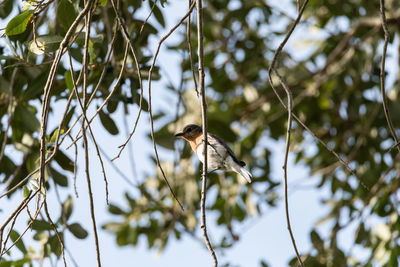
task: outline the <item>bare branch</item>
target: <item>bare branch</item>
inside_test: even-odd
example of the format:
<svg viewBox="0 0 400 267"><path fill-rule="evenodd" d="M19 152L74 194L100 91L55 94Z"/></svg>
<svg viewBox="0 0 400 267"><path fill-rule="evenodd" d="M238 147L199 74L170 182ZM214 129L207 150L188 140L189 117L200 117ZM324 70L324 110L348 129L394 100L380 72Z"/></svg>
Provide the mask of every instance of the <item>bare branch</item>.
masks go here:
<svg viewBox="0 0 400 267"><path fill-rule="evenodd" d="M144 22L143 22L139 32L139 35L141 35L145 25L146 25L148 21L152 14L157 2L157 0L155 0L149 13Z"/></svg>
<svg viewBox="0 0 400 267"><path fill-rule="evenodd" d="M46 139L47 123L49 110L50 94L55 77L58 66L60 62L61 58L64 53L69 41L77 26L93 5L94 0L88 0L85 5L84 9L80 12L74 21L71 25L60 45L52 65L43 91L44 91L43 101L41 113L40 146L40 157L39 190L43 185L45 172L45 168L46 162L50 162L46 158Z"/></svg>
<svg viewBox="0 0 400 267"><path fill-rule="evenodd" d="M187 21L186 31L186 35L189 52L189 56L191 69L194 83L195 89L197 96L198 98L199 96L199 94L195 72L193 60L193 53L191 41L191 32L190 28L191 24L191 18L189 14ZM192 3L192 0L188 0L188 1L189 9Z"/></svg>
<svg viewBox="0 0 400 267"><path fill-rule="evenodd" d="M87 120L86 114L87 106L87 83L88 61L88 50L90 34L90 26L93 9L90 9L86 18L85 24L86 28L85 40L84 49L82 68L83 72L83 84L82 88L83 96L83 100L82 115L84 119L82 121L82 133L84 146L85 160L85 171L88 189L89 198L90 202L90 209L95 242L96 249L97 263L98 267L101 267L101 262L99 241L97 231L95 215L94 208L94 203L92 190L91 185L89 166L88 141L86 136L85 123ZM78 103L79 101L79 97L77 93Z"/></svg>
<svg viewBox="0 0 400 267"><path fill-rule="evenodd" d="M285 155L283 167L284 175L284 187L285 207L287 227L289 232L293 247L295 251L299 264L304 267L304 264L298 251L293 233L291 227L289 212L288 194L287 175L287 164L290 145L290 139L292 123L293 113L292 114L293 105L292 94L290 89L276 70L275 67L276 62L283 48L289 39L300 20L307 4L309 0L305 0L294 23L291 26L283 41L281 43L275 53L268 73L269 75L269 80L270 84L276 95L280 98L274 86L272 79L272 71L277 76L285 91L287 96L287 100L288 120L286 139ZM283 103L283 101L280 102Z"/></svg>
<svg viewBox="0 0 400 267"><path fill-rule="evenodd" d="M165 175L164 171L161 166L159 159L157 148L154 135L154 124L152 115L151 88L152 75L153 71L162 43L179 27L190 14L195 6L195 2L194 1L192 5L189 9L189 10L173 28L164 36L159 40L157 48L155 54L153 58L153 61L149 70L148 92L149 96L148 102L149 102L148 106L148 110L150 119L151 129L151 134L153 145L154 150L156 158L157 164L162 174L164 180L169 188L170 191L174 198L178 203L182 210L184 210L183 206L178 199L174 192Z"/></svg>
<svg viewBox="0 0 400 267"><path fill-rule="evenodd" d="M395 142L395 144L399 143L399 140L395 131L394 127L389 110L387 104L387 100L385 90L385 69L387 49L390 36L389 29L388 31L387 21L385 13L385 0L380 0L380 10L382 23L382 27L384 31L384 43L383 48L381 65L380 80L381 87L382 103L387 123ZM397 148L400 153L400 148L398 145Z"/></svg>
<svg viewBox="0 0 400 267"><path fill-rule="evenodd" d="M198 64L199 82L199 86L201 99L201 103L202 111L201 109L202 120L203 142L203 153L204 157L203 162L202 181L201 194L201 227L204 239L207 247L213 259L214 267L218 267L218 261L215 253L213 249L207 233L206 216L206 210L205 206L206 198L206 187L208 166L208 157L207 148L208 144L207 121L207 108L205 92L205 87L204 80L205 76L204 69L203 39L203 23L202 4L202 0L196 0L197 20L197 28L198 50Z"/></svg>
<svg viewBox="0 0 400 267"><path fill-rule="evenodd" d="M132 54L134 59L136 68L138 73L139 86L141 91L140 96L139 105L139 109L137 117L132 130L129 136L125 142L125 143L120 146L119 145L120 150L118 154L113 160L118 159L121 154L123 150L124 149L135 132L141 115L142 110L143 92L143 82L141 74L141 71L137 58L134 48L129 36L130 36L126 28L126 26L123 22L118 10L114 2L114 0L111 0L111 1L116 17L124 35L126 41L129 45Z"/></svg>

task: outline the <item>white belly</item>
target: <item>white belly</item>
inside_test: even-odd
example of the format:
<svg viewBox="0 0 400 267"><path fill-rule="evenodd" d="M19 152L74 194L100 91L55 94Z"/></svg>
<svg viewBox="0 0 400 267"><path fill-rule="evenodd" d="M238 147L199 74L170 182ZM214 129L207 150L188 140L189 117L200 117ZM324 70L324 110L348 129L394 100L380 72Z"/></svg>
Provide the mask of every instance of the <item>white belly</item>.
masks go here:
<svg viewBox="0 0 400 267"><path fill-rule="evenodd" d="M224 169L226 168L224 163L226 158L227 158L226 151L222 146L215 145L211 146L211 144L207 145L207 167L208 171L211 171L219 169ZM197 147L196 153L199 159L203 164L204 162L204 155L203 153L204 145L202 144Z"/></svg>

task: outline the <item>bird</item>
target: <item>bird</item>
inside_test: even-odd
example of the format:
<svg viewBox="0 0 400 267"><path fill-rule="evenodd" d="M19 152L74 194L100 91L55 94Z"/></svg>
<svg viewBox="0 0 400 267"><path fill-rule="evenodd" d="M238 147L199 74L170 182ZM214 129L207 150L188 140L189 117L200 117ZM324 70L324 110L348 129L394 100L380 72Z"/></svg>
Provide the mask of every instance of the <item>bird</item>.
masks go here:
<svg viewBox="0 0 400 267"><path fill-rule="evenodd" d="M208 141L207 148L207 171L211 172L216 170L229 171L233 171L239 174L249 183L251 183L252 176L250 172L243 167L247 164L246 163L238 160L230 148L220 138L213 134L207 133L208 136L207 141ZM187 141L190 145L192 149L202 163L204 163L204 158L203 135L202 128L199 126L194 124L190 124L185 126L181 132L175 134L175 137L180 137Z"/></svg>

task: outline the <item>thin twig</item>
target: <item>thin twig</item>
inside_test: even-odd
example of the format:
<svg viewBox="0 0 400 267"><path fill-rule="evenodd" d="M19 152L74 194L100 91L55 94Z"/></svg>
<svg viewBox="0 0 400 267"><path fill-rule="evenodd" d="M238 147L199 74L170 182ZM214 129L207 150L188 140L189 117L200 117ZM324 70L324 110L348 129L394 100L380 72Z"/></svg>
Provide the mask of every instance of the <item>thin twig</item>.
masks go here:
<svg viewBox="0 0 400 267"><path fill-rule="evenodd" d="M199 94L195 72L193 60L193 51L191 41L191 32L190 28L191 24L191 16L189 15L187 20L186 33L186 37L189 51L189 55L190 65L192 73L195 89L197 96L198 98L199 96ZM189 9L192 3L192 0L188 0L188 1Z"/></svg>
<svg viewBox="0 0 400 267"><path fill-rule="evenodd" d="M99 150L94 134L88 120L86 116L86 111L88 104L84 107L79 97L78 91L77 90L77 86L74 79L74 74L72 62L70 52L69 54L70 66L70 70L71 76L73 83L73 90L75 93L78 102L82 110L82 114L88 125L89 132L92 138L96 151L101 167L103 175L103 179L105 183L106 199L107 204L109 204L109 200L108 183L105 170L104 164L101 156ZM126 61L126 56L124 59L124 64ZM84 71L84 80L86 76ZM83 96L86 96L85 92ZM75 142L74 145L76 146Z"/></svg>
<svg viewBox="0 0 400 267"><path fill-rule="evenodd" d="M151 129L151 134L153 145L154 150L156 158L157 164L162 174L163 178L170 190L172 195L174 198L178 203L182 210L184 210L183 206L178 199L173 190L167 179L163 169L160 163L154 134L154 124L152 115L151 92L151 88L152 74L162 43L179 27L190 14L195 6L195 2L194 1L192 5L189 9L189 10L173 28L164 36L159 40L157 49L156 50L151 66L149 70L148 93L148 110L150 119Z"/></svg>
<svg viewBox="0 0 400 267"><path fill-rule="evenodd" d="M395 142L395 144L399 143L399 140L395 131L394 127L389 111L387 104L387 100L385 90L385 72L386 56L388 44L390 36L389 30L388 29L386 17L385 12L385 0L380 0L380 10L382 22L382 27L384 31L384 43L383 48L381 65L380 80L381 87L382 103L387 123ZM400 148L398 145L397 148L400 153Z"/></svg>
<svg viewBox="0 0 400 267"><path fill-rule="evenodd" d="M40 142L40 153L39 186L39 190L43 187L45 172L46 159L46 136L48 116L49 110L50 94L54 81L56 74L57 69L63 55L70 39L81 20L93 6L94 0L88 0L84 8L78 15L74 21L71 25L60 45L52 65L49 72L48 78L45 85L44 90L42 107L41 114Z"/></svg>
<svg viewBox="0 0 400 267"><path fill-rule="evenodd" d="M64 266L67 267L64 250L65 244L64 246L64 242L59 233L56 226L50 216L48 209L46 197L45 195L44 200L44 208L46 216L48 220L48 221L52 227L55 232L56 235L59 242L62 255Z"/></svg>
<svg viewBox="0 0 400 267"><path fill-rule="evenodd" d="M155 0L149 13L144 22L143 22L139 32L139 35L141 35L145 25L146 25L148 21L152 14L157 2L157 0Z"/></svg>
<svg viewBox="0 0 400 267"><path fill-rule="evenodd" d="M270 84L276 95L279 96L274 86L272 79L272 73L275 73L283 87L286 93L287 97L288 122L287 128L286 141L285 154L283 166L284 176L284 187L285 207L287 227L299 264L304 267L304 264L298 251L293 233L291 227L289 209L288 199L287 180L288 180L287 173L287 164L290 145L290 140L292 121L293 116L292 109L293 102L292 98L292 94L290 88L289 88L276 70L275 67L277 60L283 48L289 39L300 20L307 4L309 0L305 0L294 23L291 26L283 41L281 43L275 53L268 72Z"/></svg>
<svg viewBox="0 0 400 267"><path fill-rule="evenodd" d="M85 126L85 122L87 121L86 115L87 105L87 83L88 61L88 52L90 32L90 25L93 9L90 9L87 16L85 21L86 29L84 49L82 68L83 72L83 84L82 88L83 96L83 102L82 115L84 119L82 121L82 132L84 148L85 158L85 171L88 189L89 198L90 202L90 209L95 242L97 261L97 266L101 267L101 262L99 241L98 236L94 208L93 192L92 192L90 176L89 165L88 142L86 134ZM79 96L77 97L79 102Z"/></svg>
<svg viewBox="0 0 400 267"><path fill-rule="evenodd" d="M207 108L205 92L205 87L204 80L205 76L204 69L203 39L203 25L202 4L202 0L196 0L197 20L197 28L198 50L198 65L199 81L199 85L201 100L201 106L202 108L201 113L202 117L203 145L203 153L204 157L203 162L202 181L201 194L201 227L204 239L207 247L213 259L214 267L218 267L218 261L215 253L213 249L207 233L206 216L206 210L205 206L206 198L206 187L208 164L207 160L208 156L207 149L208 142L207 123Z"/></svg>
<svg viewBox="0 0 400 267"><path fill-rule="evenodd" d="M133 57L135 62L136 69L138 73L139 86L141 91L140 96L139 105L139 109L138 113L133 129L130 134L125 143L120 146L119 145L120 150L118 154L113 160L119 158L122 152L135 132L141 115L142 110L143 94L144 90L143 89L143 82L141 74L141 70L138 61L135 51L125 24L124 24L118 9L114 2L114 0L111 0L112 5L119 25L122 29L123 34L127 43L128 43Z"/></svg>
<svg viewBox="0 0 400 267"><path fill-rule="evenodd" d="M78 193L76 184L77 178L77 163L78 151L77 144L75 144L74 147L75 148L74 153L74 162L73 179L73 186L75 194L76 197L79 198L79 194ZM69 132L68 135L72 141L74 141L72 136Z"/></svg>

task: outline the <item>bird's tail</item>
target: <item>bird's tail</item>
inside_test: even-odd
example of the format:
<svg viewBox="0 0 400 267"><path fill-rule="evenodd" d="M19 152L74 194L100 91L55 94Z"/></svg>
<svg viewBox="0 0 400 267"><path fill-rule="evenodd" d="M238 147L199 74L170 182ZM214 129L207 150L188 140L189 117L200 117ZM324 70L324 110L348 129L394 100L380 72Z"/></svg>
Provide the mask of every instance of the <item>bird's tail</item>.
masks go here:
<svg viewBox="0 0 400 267"><path fill-rule="evenodd" d="M251 183L251 180L252 176L250 172L245 169L246 168L239 166L241 165L235 165L232 169L239 174L249 183Z"/></svg>

